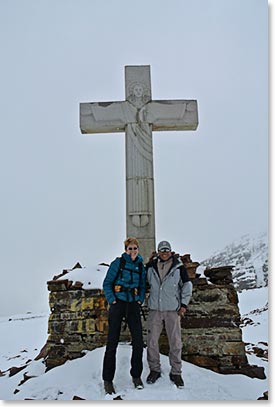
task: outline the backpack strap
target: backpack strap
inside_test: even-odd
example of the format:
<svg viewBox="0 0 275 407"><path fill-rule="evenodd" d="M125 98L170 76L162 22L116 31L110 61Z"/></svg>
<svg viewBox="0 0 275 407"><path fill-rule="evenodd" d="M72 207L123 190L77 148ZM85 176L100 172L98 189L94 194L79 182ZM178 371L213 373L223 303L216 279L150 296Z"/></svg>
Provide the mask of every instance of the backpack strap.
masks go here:
<svg viewBox="0 0 275 407"><path fill-rule="evenodd" d="M126 261L122 256L118 259L120 259L119 266L117 272L117 273L113 282L113 284L114 286L118 278L122 278L122 272L126 263Z"/></svg>
<svg viewBox="0 0 275 407"><path fill-rule="evenodd" d="M122 286L119 286L115 284L119 277L121 280L123 270L126 270L130 272L131 274L131 283L133 280L133 273L138 273L139 275L139 282L138 287L133 290L138 290L139 285L140 286L143 267L142 262L140 262L138 263L138 267L139 271L136 271L131 269L125 268L126 261L124 257L122 256L121 255L120 260L119 267L115 278L113 284L114 290L115 292L123 290ZM134 291L134 295L138 295L135 293Z"/></svg>
<svg viewBox="0 0 275 407"><path fill-rule="evenodd" d="M181 265L179 269L180 269L180 273L181 279L183 284L189 281L190 281L187 271L184 265Z"/></svg>
<svg viewBox="0 0 275 407"><path fill-rule="evenodd" d="M139 271L139 288L141 284L141 278L143 270L143 266L142 262L140 262L138 263Z"/></svg>
<svg viewBox="0 0 275 407"><path fill-rule="evenodd" d="M118 276L118 274L121 279L122 277L122 272L125 266L126 262L125 258L122 255L120 258L119 269L115 280L117 280Z"/></svg>

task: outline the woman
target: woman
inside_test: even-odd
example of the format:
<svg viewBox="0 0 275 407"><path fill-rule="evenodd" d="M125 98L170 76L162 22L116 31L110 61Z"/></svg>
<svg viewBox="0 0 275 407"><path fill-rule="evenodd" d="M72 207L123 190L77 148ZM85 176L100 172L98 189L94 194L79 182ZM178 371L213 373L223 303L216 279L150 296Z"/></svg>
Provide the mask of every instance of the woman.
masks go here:
<svg viewBox="0 0 275 407"><path fill-rule="evenodd" d="M142 389L143 385L141 375L143 367L142 363L143 347L142 326L141 322L140 307L144 300L146 285L146 274L142 257L138 254L139 244L137 239L131 237L126 239L124 243L125 251L122 256L115 259L110 265L103 283L103 288L107 301L110 306L109 311L108 323L109 325L106 349L103 364L103 377L105 393L110 394L116 393L113 384L113 379L115 374L116 358L116 352L120 335L122 320L125 319L130 331L132 339L132 347L131 368L130 372L134 386L138 389Z"/></svg>

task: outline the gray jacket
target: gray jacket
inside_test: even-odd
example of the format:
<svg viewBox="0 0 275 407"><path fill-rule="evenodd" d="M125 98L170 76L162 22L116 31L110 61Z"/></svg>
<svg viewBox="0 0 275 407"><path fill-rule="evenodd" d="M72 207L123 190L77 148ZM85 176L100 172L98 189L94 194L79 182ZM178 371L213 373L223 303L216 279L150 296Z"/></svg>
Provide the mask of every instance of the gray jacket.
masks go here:
<svg viewBox="0 0 275 407"><path fill-rule="evenodd" d="M192 284L185 269L181 277L180 268L183 264L179 258L173 255L173 261L172 266L162 281L160 279L157 267L157 258L153 259L147 266L147 278L150 288L150 292L148 300L148 305L149 309L161 311L176 311L182 306L187 307L191 298L192 292Z"/></svg>

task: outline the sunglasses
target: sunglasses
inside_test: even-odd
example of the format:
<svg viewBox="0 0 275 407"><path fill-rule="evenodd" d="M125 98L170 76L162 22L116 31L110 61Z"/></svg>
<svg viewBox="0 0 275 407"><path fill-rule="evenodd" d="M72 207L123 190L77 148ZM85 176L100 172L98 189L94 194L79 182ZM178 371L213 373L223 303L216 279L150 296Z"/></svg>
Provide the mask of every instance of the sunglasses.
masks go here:
<svg viewBox="0 0 275 407"><path fill-rule="evenodd" d="M160 249L159 252L162 253L166 252L170 252L171 250L167 248L162 248L164 249Z"/></svg>
<svg viewBox="0 0 275 407"><path fill-rule="evenodd" d="M131 251L132 250L138 250L138 247L129 247L126 249Z"/></svg>

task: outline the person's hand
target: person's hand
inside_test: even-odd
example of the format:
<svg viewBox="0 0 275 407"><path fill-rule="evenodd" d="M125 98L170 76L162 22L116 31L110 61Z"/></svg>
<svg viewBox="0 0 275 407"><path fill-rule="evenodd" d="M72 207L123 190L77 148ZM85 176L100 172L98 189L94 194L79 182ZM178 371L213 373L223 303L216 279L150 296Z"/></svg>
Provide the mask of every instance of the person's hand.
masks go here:
<svg viewBox="0 0 275 407"><path fill-rule="evenodd" d="M112 304L116 304L117 301L115 299L112 303Z"/></svg>
<svg viewBox="0 0 275 407"><path fill-rule="evenodd" d="M179 311L178 309L178 314L180 317L184 317L186 310L186 308L184 307L180 307Z"/></svg>

